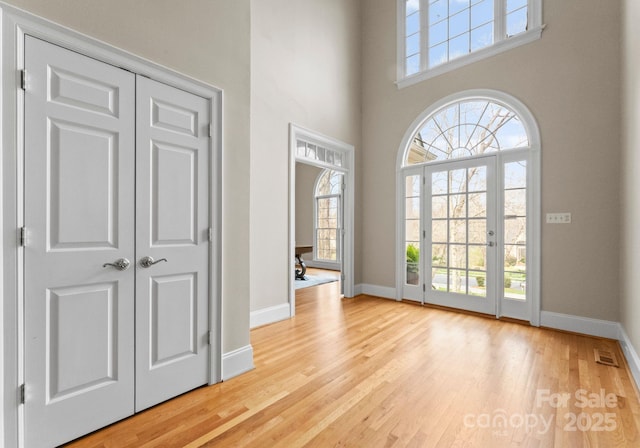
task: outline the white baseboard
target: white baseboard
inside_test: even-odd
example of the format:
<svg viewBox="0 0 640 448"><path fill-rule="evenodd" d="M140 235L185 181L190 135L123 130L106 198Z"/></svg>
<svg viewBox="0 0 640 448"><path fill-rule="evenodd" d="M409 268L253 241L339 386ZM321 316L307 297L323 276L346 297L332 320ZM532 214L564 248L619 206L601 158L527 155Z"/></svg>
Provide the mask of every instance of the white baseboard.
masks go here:
<svg viewBox="0 0 640 448"><path fill-rule="evenodd" d="M222 380L225 381L242 374L254 369L253 358L253 349L251 345L248 345L222 355Z"/></svg>
<svg viewBox="0 0 640 448"><path fill-rule="evenodd" d="M286 303L250 312L250 328L252 329L260 326L269 324L290 318L290 311L291 309L290 304Z"/></svg>
<svg viewBox="0 0 640 448"><path fill-rule="evenodd" d="M619 330L620 327L618 322L609 321L589 318L546 311L541 311L540 326L567 331L588 335L618 340L620 335Z"/></svg>
<svg viewBox="0 0 640 448"><path fill-rule="evenodd" d="M635 349L632 344L623 326L620 323L619 328L619 339L623 352L628 364L631 371L632 376L637 386L638 390L640 390L640 357Z"/></svg>
<svg viewBox="0 0 640 448"><path fill-rule="evenodd" d="M305 260L305 263L307 267L313 268L317 268L330 270L339 271L341 270L341 264L339 263L328 262L316 261L309 261Z"/></svg>
<svg viewBox="0 0 640 448"><path fill-rule="evenodd" d="M396 289L392 287L387 287L375 285L367 284L359 284L355 286L355 295L361 294L365 294L378 297L392 299L396 300Z"/></svg>

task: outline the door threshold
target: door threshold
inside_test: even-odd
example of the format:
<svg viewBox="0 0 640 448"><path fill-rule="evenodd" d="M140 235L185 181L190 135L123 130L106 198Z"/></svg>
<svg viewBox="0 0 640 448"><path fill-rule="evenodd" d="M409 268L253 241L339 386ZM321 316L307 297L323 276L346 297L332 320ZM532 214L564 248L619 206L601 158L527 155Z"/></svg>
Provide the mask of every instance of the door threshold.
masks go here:
<svg viewBox="0 0 640 448"><path fill-rule="evenodd" d="M518 324L527 326L531 326L530 322L525 320L513 318L505 316L498 317L492 314L482 313L474 311L440 305L426 303L422 304L419 302L412 300L402 299L402 302L425 307L438 310L474 316L493 320L497 320L505 322Z"/></svg>

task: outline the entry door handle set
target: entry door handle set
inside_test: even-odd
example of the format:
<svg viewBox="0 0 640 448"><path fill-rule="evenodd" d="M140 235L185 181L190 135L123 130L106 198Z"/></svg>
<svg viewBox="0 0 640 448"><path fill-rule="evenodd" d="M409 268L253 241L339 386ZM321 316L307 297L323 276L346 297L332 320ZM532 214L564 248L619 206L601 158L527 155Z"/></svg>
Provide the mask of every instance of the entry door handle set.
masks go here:
<svg viewBox="0 0 640 448"><path fill-rule="evenodd" d="M110 266L115 268L120 271L123 271L128 269L130 265L130 261L125 258L121 258L111 263L107 263L103 264L103 268ZM140 265L144 268L148 268L158 263L163 262L168 262L167 258L163 258L156 260L149 256L144 256L140 261Z"/></svg>
<svg viewBox="0 0 640 448"><path fill-rule="evenodd" d="M140 265L144 268L148 268L158 263L163 262L168 262L167 258L163 258L156 260L149 256L144 256L140 261Z"/></svg>

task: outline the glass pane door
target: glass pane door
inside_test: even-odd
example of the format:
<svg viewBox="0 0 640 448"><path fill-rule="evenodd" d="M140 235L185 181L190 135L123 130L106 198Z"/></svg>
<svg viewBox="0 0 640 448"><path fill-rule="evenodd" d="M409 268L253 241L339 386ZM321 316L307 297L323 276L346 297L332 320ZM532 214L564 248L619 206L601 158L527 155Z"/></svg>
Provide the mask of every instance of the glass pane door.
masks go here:
<svg viewBox="0 0 640 448"><path fill-rule="evenodd" d="M427 228L427 252L430 256L425 259L425 272L431 273L430 286L426 291L425 302L486 313L495 314L496 294L496 271L495 267L496 247L496 206L495 157L480 159L442 164L425 168L426 181L424 222Z"/></svg>
<svg viewBox="0 0 640 448"><path fill-rule="evenodd" d="M530 222L528 198L528 174L529 164L527 159L515 155L505 158L503 165L503 216L503 239L503 249L501 253L501 261L497 261L503 270L500 299L500 315L526 320L530 320L530 304L527 283L529 272L527 265L528 256L527 246L529 242L527 235L530 228Z"/></svg>
<svg viewBox="0 0 640 448"><path fill-rule="evenodd" d="M424 280L422 279L424 267L421 256L422 250L423 233L422 224L422 199L424 170L420 168L406 171L404 179L404 190L403 194L404 204L404 227L403 268L402 272L403 280L403 298L422 301L424 294Z"/></svg>

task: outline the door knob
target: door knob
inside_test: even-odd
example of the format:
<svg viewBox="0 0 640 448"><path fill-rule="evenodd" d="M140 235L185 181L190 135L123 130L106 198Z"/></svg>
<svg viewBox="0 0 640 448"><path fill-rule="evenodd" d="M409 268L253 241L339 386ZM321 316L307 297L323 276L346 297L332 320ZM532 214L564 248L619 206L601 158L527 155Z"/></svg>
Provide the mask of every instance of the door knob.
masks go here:
<svg viewBox="0 0 640 448"><path fill-rule="evenodd" d="M121 258L112 263L107 263L103 264L103 268L107 267L108 266L112 266L121 271L127 270L130 264L129 260L125 258Z"/></svg>
<svg viewBox="0 0 640 448"><path fill-rule="evenodd" d="M162 262L168 262L167 258L163 258L156 260L149 256L144 256L140 261L140 265L145 268L148 268L155 264Z"/></svg>

